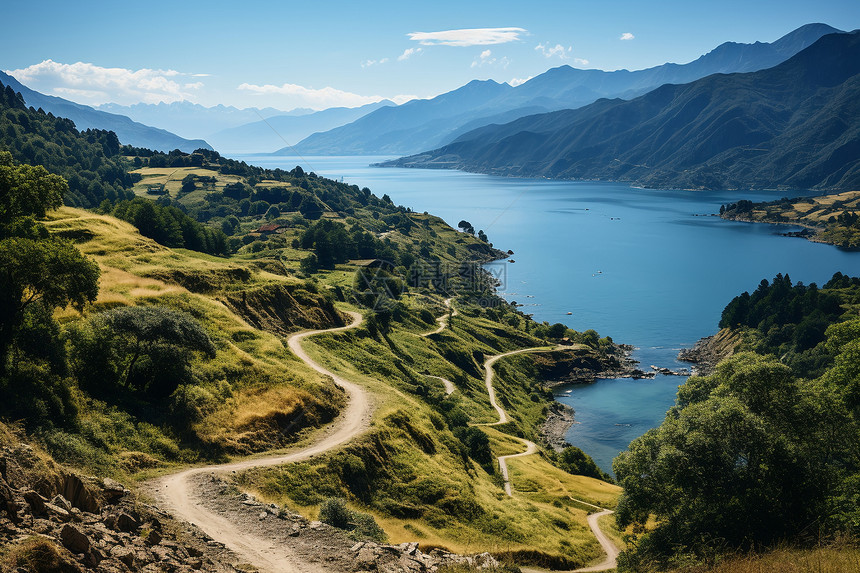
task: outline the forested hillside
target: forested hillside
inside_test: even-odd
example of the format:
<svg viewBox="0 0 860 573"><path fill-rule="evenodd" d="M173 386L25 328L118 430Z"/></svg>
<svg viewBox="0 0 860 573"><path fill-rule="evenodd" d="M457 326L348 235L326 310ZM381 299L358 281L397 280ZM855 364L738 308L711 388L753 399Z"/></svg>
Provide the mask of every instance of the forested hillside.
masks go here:
<svg viewBox="0 0 860 573"><path fill-rule="evenodd" d="M746 292L732 300L724 310L719 326L736 330L742 336L735 355L720 363L713 374L703 377L693 376L679 389L675 407L669 410L662 425L637 439L614 461L613 468L624 490L617 511L619 527L637 523L640 528L656 516L657 525L639 538L619 562L623 570L638 571L662 570L692 561L709 561L736 551L771 549L778 546L806 547L858 538L860 459L856 446L860 439L860 279L838 273L822 287L797 283L782 275L763 281L752 294Z"/></svg>

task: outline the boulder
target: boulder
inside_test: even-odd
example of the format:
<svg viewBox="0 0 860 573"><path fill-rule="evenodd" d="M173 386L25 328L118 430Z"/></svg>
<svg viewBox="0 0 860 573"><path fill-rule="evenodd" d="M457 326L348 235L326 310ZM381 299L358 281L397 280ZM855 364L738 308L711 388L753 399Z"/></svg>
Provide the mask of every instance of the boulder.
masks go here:
<svg viewBox="0 0 860 573"><path fill-rule="evenodd" d="M23 493L24 498L29 505L33 514L36 515L44 515L47 513L46 502L47 500L41 496L37 491L29 490Z"/></svg>
<svg viewBox="0 0 860 573"><path fill-rule="evenodd" d="M120 531L128 533L135 532L140 526L139 521L131 515L125 512L121 512L116 518L116 528Z"/></svg>
<svg viewBox="0 0 860 573"><path fill-rule="evenodd" d="M70 524L66 524L61 531L60 538L63 546L73 553L79 554L83 554L88 552L91 546L91 542L87 536L75 526Z"/></svg>
<svg viewBox="0 0 860 573"><path fill-rule="evenodd" d="M101 507L96 498L80 478L74 474L68 474L64 476L62 492L62 496L69 501L72 506L89 513L97 513L101 511Z"/></svg>

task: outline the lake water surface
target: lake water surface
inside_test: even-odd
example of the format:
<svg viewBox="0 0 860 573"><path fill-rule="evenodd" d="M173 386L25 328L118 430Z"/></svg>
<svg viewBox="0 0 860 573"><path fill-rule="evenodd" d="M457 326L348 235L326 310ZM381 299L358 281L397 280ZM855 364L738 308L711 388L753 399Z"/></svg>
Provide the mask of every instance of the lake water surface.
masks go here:
<svg viewBox="0 0 860 573"><path fill-rule="evenodd" d="M860 275L860 253L777 235L788 228L726 221L708 215L718 212L720 205L745 198L755 201L779 199L786 192L666 191L640 189L621 184L501 178L453 171L372 168L368 165L385 157L282 157L242 157L251 164L289 169L295 166L370 189L378 196L388 194L395 203L440 216L454 227L463 218L486 232L496 247L513 250L516 263L505 265L504 297L526 305L522 310L540 321L562 322L577 330L592 329L637 348L634 356L646 371L651 364L673 368L687 365L674 360L679 349L715 332L723 306L744 290L753 291L762 279L788 273L794 281L825 283L835 271ZM611 471L611 461L633 439L661 422L684 378L658 375L654 380L617 379L559 389L558 400L575 408L577 422L567 434L568 441L588 452L603 469Z"/></svg>

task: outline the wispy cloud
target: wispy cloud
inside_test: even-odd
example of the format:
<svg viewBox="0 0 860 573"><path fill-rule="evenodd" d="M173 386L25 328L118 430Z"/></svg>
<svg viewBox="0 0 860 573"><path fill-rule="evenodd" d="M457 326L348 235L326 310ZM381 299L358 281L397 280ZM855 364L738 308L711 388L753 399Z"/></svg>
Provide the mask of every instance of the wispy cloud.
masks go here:
<svg viewBox="0 0 860 573"><path fill-rule="evenodd" d="M480 67L486 65L499 67L506 69L510 63L510 60L505 56L500 58L492 57L492 51L488 49L481 52L481 53L471 64L472 68Z"/></svg>
<svg viewBox="0 0 860 573"><path fill-rule="evenodd" d="M626 32L621 35L619 39L623 41L627 41L635 39L635 35L629 32Z"/></svg>
<svg viewBox="0 0 860 573"><path fill-rule="evenodd" d="M415 32L408 34L409 38L423 45L431 46L436 45L443 45L460 47L501 44L519 40L521 36L528 33L526 29L515 27L508 27L504 28L487 28L461 29L431 32Z"/></svg>
<svg viewBox="0 0 860 573"><path fill-rule="evenodd" d="M198 90L204 86L203 82L185 83L181 79L191 77L206 77L206 74L187 74L174 70L107 68L90 63L79 62L71 64L60 63L49 59L25 68L10 70L6 72L31 88L45 93L67 97L80 103L98 105L110 102L123 104L171 102L194 98L193 94L185 90Z"/></svg>
<svg viewBox="0 0 860 573"><path fill-rule="evenodd" d="M557 57L563 60L568 59L572 51L572 47L570 46L566 48L560 44L556 44L555 46L551 46L548 44L539 43L535 48L535 50L543 54L547 59Z"/></svg>
<svg viewBox="0 0 860 573"><path fill-rule="evenodd" d="M578 65L582 66L586 66L590 63L589 60L580 58L574 58L573 61Z"/></svg>
<svg viewBox="0 0 860 573"><path fill-rule="evenodd" d="M378 60L369 59L362 62L361 65L362 68L366 68L387 63L390 59L386 57L387 58L382 58Z"/></svg>
<svg viewBox="0 0 860 573"><path fill-rule="evenodd" d="M285 83L279 86L270 84L261 85L242 83L237 89L261 96L281 96L280 105L294 107L309 107L315 109L325 109L331 107L355 107L387 99L399 104L416 98L411 95L400 95L387 98L377 95L367 96L341 90L331 87L327 87L316 89L294 84Z"/></svg>
<svg viewBox="0 0 860 573"><path fill-rule="evenodd" d="M403 61L407 60L414 55L420 54L424 50L420 48L408 48L399 56L397 58L398 61Z"/></svg>

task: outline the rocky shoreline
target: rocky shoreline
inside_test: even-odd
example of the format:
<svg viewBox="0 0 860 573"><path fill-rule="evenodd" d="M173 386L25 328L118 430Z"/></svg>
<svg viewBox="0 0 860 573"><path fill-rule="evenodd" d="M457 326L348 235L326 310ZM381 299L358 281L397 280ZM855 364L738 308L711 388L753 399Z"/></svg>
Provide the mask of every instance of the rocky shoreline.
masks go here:
<svg viewBox="0 0 860 573"><path fill-rule="evenodd" d="M574 410L570 406L554 401L549 406L547 416L541 428L541 434L545 442L549 447L558 452L564 449L568 444L565 437L568 430L572 427L575 422Z"/></svg>
<svg viewBox="0 0 860 573"><path fill-rule="evenodd" d="M741 340L740 334L727 329L721 329L717 334L703 338L696 342L692 348L681 350L678 355L679 360L692 363L692 375L703 376L711 375L721 361L734 353Z"/></svg>

